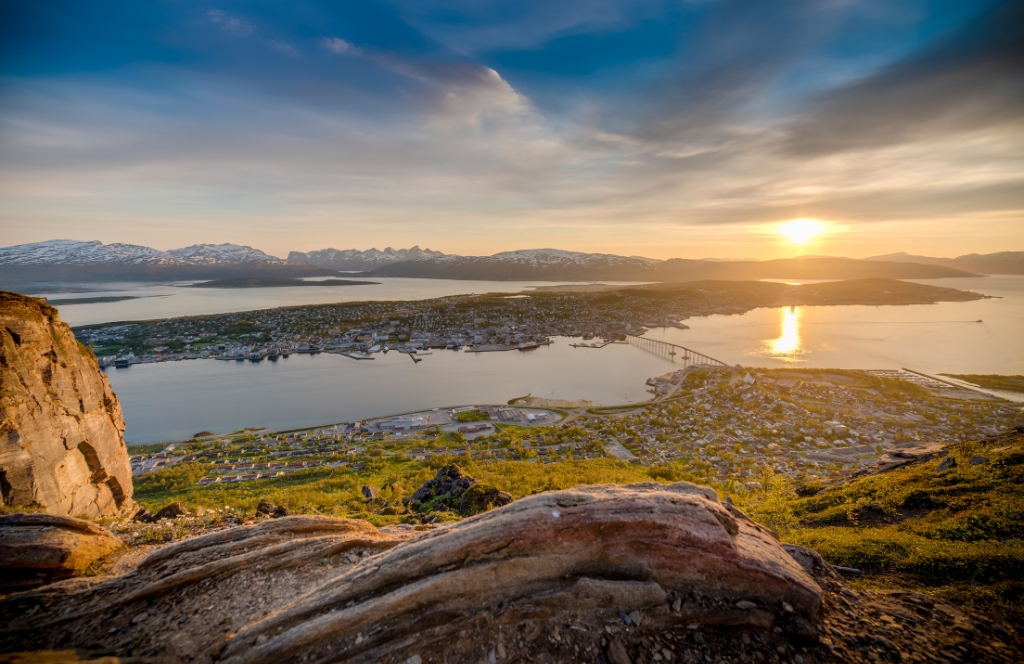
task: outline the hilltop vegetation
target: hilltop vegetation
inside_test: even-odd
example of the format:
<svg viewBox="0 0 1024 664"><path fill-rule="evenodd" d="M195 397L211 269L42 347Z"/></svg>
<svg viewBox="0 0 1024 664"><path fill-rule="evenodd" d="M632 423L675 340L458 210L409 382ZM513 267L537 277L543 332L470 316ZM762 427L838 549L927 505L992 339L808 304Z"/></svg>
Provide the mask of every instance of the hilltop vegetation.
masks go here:
<svg viewBox="0 0 1024 664"><path fill-rule="evenodd" d="M477 461L468 456L436 456L423 463L400 456L376 458L356 472L314 469L259 483L195 485L205 470L201 464L182 464L140 477L136 485L136 498L151 510L176 500L189 508L211 510L215 517L253 517L258 501L265 499L296 512L362 518L378 525L411 520L400 499L407 498L445 464L457 462L467 474L518 498L538 492L589 484L689 481L709 485L760 522L776 530L782 539L818 550L830 563L862 570L853 583L872 588L905 588L933 594L1012 624L1023 622L1024 558L1024 434L1017 433L951 446L939 453L884 474L868 475L831 485L795 485L765 466L754 490L734 481L723 482L681 463L644 466L606 458L540 464L527 461ZM378 501L367 501L360 490L365 485L383 487ZM187 534L166 523L164 540ZM460 517L451 512L437 512L437 522L456 520ZM942 462L952 467L937 472ZM155 541L151 532L142 541Z"/></svg>
<svg viewBox="0 0 1024 664"><path fill-rule="evenodd" d="M1017 433L981 441L953 445L936 455L884 474L864 476L804 497L790 493L771 511L767 500L751 505L754 517L778 528L786 540L818 550L830 563L860 569L864 574L854 581L866 587L911 589L943 597L965 608L977 610L1013 624L1024 624L1024 499L1024 435ZM811 493L815 487L800 487L796 493Z"/></svg>

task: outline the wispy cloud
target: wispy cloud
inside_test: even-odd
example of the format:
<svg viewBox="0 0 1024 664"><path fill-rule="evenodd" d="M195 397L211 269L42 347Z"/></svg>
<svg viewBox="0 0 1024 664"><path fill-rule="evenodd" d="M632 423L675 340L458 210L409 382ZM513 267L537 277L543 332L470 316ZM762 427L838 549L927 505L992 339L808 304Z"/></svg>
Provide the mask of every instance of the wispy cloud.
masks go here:
<svg viewBox="0 0 1024 664"><path fill-rule="evenodd" d="M355 56L362 55L363 50L344 39L336 37L323 37L320 42L322 47L331 52L337 54L345 54Z"/></svg>
<svg viewBox="0 0 1024 664"><path fill-rule="evenodd" d="M215 9L207 11L207 15L210 22L219 26L226 32L236 35L243 36L251 35L256 29L254 25L244 21L237 17L226 14L223 10Z"/></svg>

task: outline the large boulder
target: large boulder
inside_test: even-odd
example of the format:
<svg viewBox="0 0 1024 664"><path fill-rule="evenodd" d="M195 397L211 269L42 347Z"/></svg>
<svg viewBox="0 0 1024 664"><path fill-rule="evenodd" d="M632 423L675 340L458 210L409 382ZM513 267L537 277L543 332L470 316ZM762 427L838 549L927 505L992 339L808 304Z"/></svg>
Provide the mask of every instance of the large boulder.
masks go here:
<svg viewBox="0 0 1024 664"><path fill-rule="evenodd" d="M92 563L120 547L122 542L107 530L91 522L62 516L31 513L20 513L0 518L0 591L20 590L65 578L85 571Z"/></svg>
<svg viewBox="0 0 1024 664"><path fill-rule="evenodd" d="M4 505L19 507L38 507L50 514L91 517L124 514L134 510L132 478L128 452L123 437L125 425L119 403L91 351L77 342L69 327L60 321L57 310L38 299L0 291L0 488Z"/></svg>

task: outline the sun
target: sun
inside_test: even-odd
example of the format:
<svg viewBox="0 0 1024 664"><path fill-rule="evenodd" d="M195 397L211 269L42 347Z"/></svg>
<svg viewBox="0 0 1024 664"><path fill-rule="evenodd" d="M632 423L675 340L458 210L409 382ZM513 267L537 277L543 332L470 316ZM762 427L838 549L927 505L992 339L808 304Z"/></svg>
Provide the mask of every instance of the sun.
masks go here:
<svg viewBox="0 0 1024 664"><path fill-rule="evenodd" d="M813 238L821 233L825 230L825 225L821 222L815 219L807 218L800 218L787 221L782 223L776 228L777 232L785 236L792 242L796 244L805 244Z"/></svg>

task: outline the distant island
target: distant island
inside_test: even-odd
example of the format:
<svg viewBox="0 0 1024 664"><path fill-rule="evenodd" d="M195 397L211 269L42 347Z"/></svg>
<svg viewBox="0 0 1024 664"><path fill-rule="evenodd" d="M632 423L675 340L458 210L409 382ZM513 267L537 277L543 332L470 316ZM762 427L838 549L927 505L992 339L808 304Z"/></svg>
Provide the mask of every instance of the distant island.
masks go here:
<svg viewBox="0 0 1024 664"><path fill-rule="evenodd" d="M53 306L63 306L87 304L110 303L136 299L141 299L145 297L154 297L152 296L99 296L95 297L75 298L66 298L47 300L47 304Z"/></svg>
<svg viewBox="0 0 1024 664"><path fill-rule="evenodd" d="M336 286L379 285L380 282L354 280L330 279L315 281L307 281L300 279L281 277L238 277L207 281L193 284L189 287L198 288L254 288L277 287Z"/></svg>

